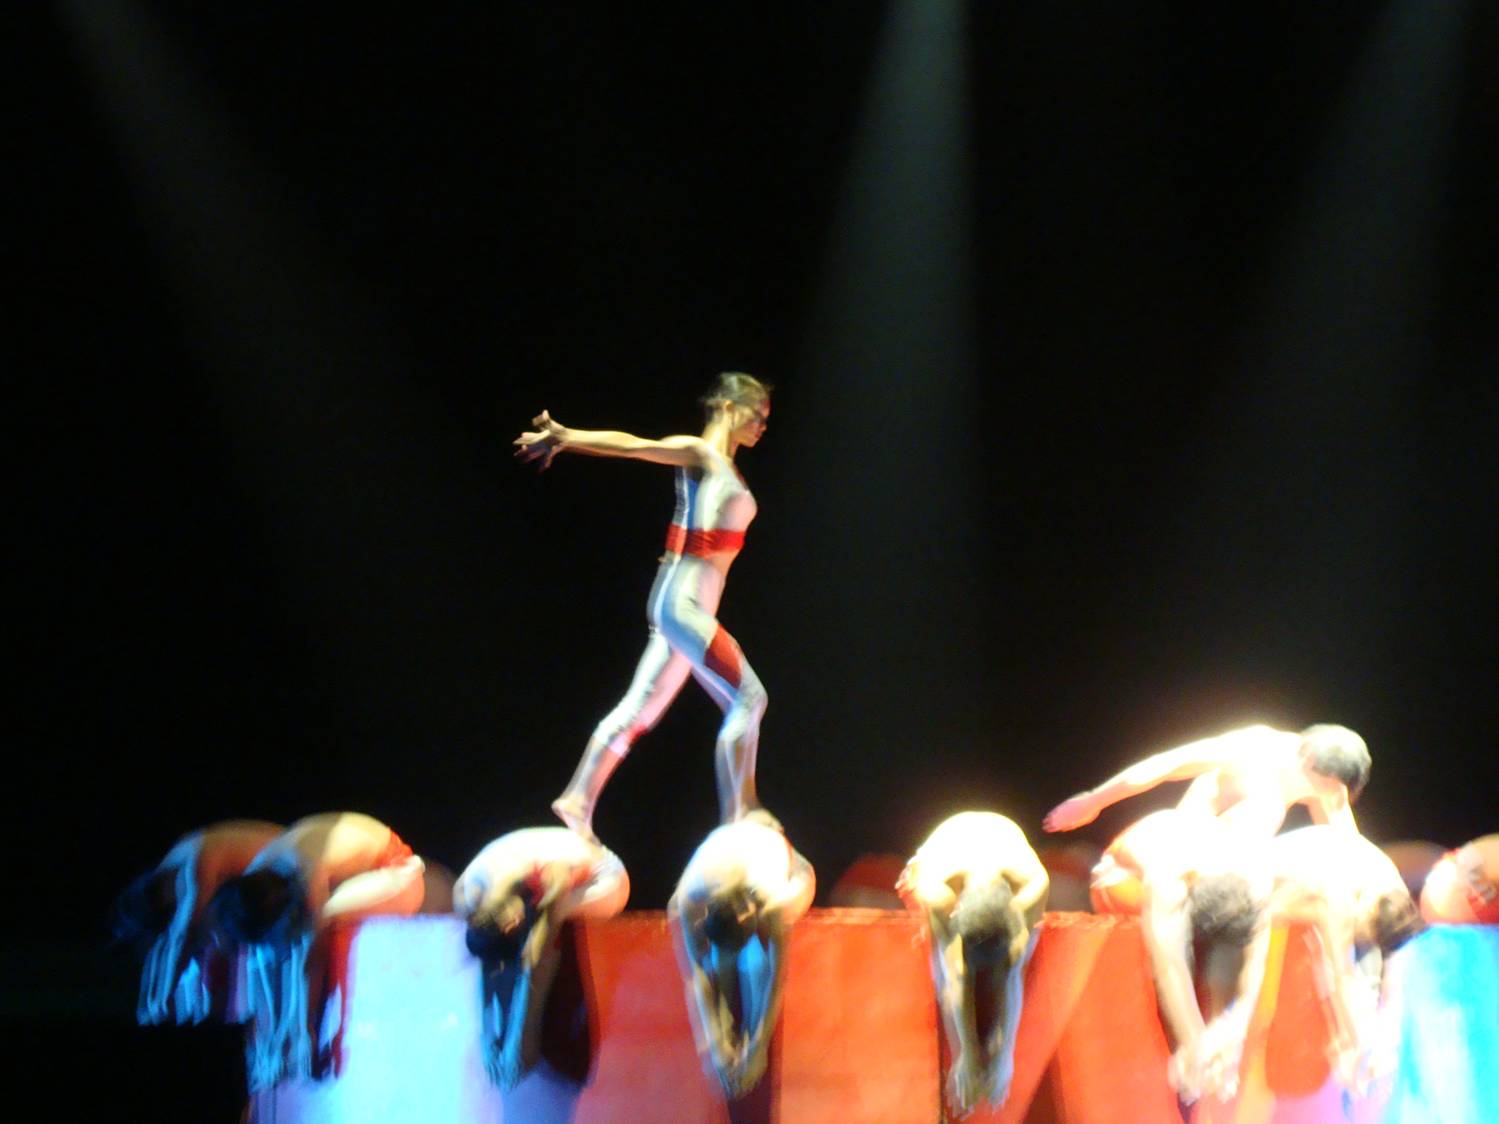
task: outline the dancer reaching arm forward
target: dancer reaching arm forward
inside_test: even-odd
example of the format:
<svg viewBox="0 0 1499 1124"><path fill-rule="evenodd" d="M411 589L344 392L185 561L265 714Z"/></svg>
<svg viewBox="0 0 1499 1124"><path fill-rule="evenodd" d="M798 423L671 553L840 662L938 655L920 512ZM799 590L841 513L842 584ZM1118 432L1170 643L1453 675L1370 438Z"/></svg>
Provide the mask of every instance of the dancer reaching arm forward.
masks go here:
<svg viewBox="0 0 1499 1124"><path fill-rule="evenodd" d="M739 448L756 446L767 426L770 409L768 386L744 373L724 373L702 399L707 421L700 436L680 435L654 440L619 432L569 429L544 412L532 421L536 428L516 438L516 456L546 469L561 452L636 459L676 468L676 504L659 569L647 603L649 638L629 688L621 702L598 724L565 791L551 806L566 825L591 841L595 803L616 766L640 735L654 726L691 673L719 706L724 716L715 747L721 822L731 823L760 808L754 783L759 726L767 703L765 688L716 616L726 577L757 508L733 461Z"/></svg>
<svg viewBox="0 0 1499 1124"><path fill-rule="evenodd" d="M1070 830L1093 821L1102 809L1168 781L1191 781L1177 807L1216 816L1226 824L1266 839L1279 831L1289 807L1304 803L1314 821L1358 831L1350 806L1368 779L1371 758L1363 739L1353 731L1338 725L1315 725L1296 734L1258 725L1197 741L1144 758L1094 788L1070 797L1047 815L1043 827L1050 832Z"/></svg>

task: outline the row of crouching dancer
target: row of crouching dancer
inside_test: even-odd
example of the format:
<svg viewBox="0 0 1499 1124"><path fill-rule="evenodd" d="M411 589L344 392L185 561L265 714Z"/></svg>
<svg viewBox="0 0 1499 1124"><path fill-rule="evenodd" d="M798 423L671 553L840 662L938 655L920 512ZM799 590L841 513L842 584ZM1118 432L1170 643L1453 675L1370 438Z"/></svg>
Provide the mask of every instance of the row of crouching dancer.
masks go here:
<svg viewBox="0 0 1499 1124"><path fill-rule="evenodd" d="M538 1061L541 1011L558 968L560 932L570 919L607 919L624 909L631 885L624 865L594 834L593 814L610 777L639 736L654 727L691 675L723 711L715 744L719 821L687 862L668 908L691 1023L708 1070L729 1100L745 1095L762 1079L784 987L788 933L813 900L815 873L756 795L756 758L768 694L718 614L726 579L757 508L734 458L765 435L770 412L769 387L748 375L729 372L709 389L701 434L649 439L622 432L567 428L543 411L515 441L517 457L546 469L562 453L641 460L674 468L676 504L647 606L647 644L622 700L598 723L553 811L566 826L511 830L480 850L447 894L431 892L432 874L385 824L351 812L310 817L285 829L251 820L213 826L187 837L121 898L116 929L147 948L139 1011L142 1023L244 1017L252 1019L251 1085L329 1072L327 1023L332 976L319 961L319 935L339 918L452 910L465 920L467 949L480 961L483 1049L489 1075L501 1088L512 1088ZM1369 776L1369 754L1358 734L1327 724L1295 733L1254 726L1151 755L1053 809L1043 823L1048 832L1084 827L1108 806L1173 780L1188 783L1177 806L1146 815L1118 836L1090 875L1094 910L1138 915L1171 1055L1168 1076L1183 1101L1234 1095L1251 1010L1263 979L1271 919L1303 921L1318 941L1320 981L1334 1021L1333 1062L1345 1088L1362 1089L1387 1069L1392 1046L1376 1029L1381 1000L1398 990L1398 950L1424 923L1394 865L1359 835L1351 804ZM1048 895L1048 873L1018 824L993 812L967 811L940 823L905 866L895 888L929 931L932 978L952 1061L945 1094L955 1114L1007 1100L1026 977ZM1446 857L1433 874L1428 914L1446 920L1499 920L1499 848L1480 840ZM1289 808L1303 805L1314 826L1281 833ZM233 975L239 1004L223 1002L213 982Z"/></svg>
<svg viewBox="0 0 1499 1124"><path fill-rule="evenodd" d="M1190 781L1179 805L1148 813L1118 835L1092 872L1094 910L1137 915L1171 1052L1168 1077L1183 1101L1234 1096L1247 1027L1264 975L1270 923L1300 922L1315 940L1315 971L1332 1020L1331 1063L1341 1085L1358 1093L1388 1074L1399 1044L1380 1009L1399 1003L1400 949L1425 924L1395 865L1357 830L1350 807L1368 772L1368 752L1351 732L1316 726L1303 737L1257 727L1159 754L1057 807L1046 823L1056 828L1168 779ZM385 824L354 812L308 816L285 829L258 821L223 822L190 834L122 895L115 912L118 936L138 940L145 954L139 1013L142 1022L249 1019L251 1086L336 1072L336 1033L346 1013L327 989L337 978L318 963L318 937L339 918L450 910L466 920L466 946L481 963L484 1057L495 1084L512 1088L538 1060L540 1015L558 966L560 932L568 920L611 918L627 903L630 882L622 861L592 837L564 827L525 828L502 835L478 852L448 893L432 890L434 872ZM914 852L896 883L901 897L927 922L933 983L949 1048L947 1103L956 1115L1007 1099L1025 994L1024 983L1048 894L1048 873L1018 825L993 812L967 811L943 821ZM729 1100L743 1095L761 1080L784 989L787 937L815 894L814 870L770 818L750 814L713 829L688 861L669 905L688 1014L709 1071ZM1488 836L1444 857L1432 874L1434 918L1454 899L1470 912L1463 920L1492 921L1499 840ZM1314 825L1277 833L1289 805L1309 803ZM1284 752L1244 752L1250 743Z"/></svg>

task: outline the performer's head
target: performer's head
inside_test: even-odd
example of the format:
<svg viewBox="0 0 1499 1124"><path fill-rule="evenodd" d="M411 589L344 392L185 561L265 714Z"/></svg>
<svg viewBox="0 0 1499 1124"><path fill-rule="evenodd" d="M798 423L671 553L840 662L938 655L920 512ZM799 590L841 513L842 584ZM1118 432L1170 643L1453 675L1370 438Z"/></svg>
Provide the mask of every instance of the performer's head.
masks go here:
<svg viewBox="0 0 1499 1124"><path fill-rule="evenodd" d="M1301 732L1302 743L1300 753L1304 769L1310 774L1339 781L1346 787L1350 801L1356 799L1368 781L1371 768L1371 757L1362 737L1346 727L1330 724L1310 726Z"/></svg>
<svg viewBox="0 0 1499 1124"><path fill-rule="evenodd" d="M1021 942L1023 924L1011 904L1013 889L1005 878L999 878L990 883L968 882L960 894L950 919L952 931L961 938L965 961L972 967L1009 967Z"/></svg>
<svg viewBox="0 0 1499 1124"><path fill-rule="evenodd" d="M757 894L741 883L720 888L708 897L703 925L703 935L714 946L726 952L738 953L756 932L763 903Z"/></svg>
<svg viewBox="0 0 1499 1124"><path fill-rule="evenodd" d="M517 958L538 912L534 893L529 890L525 879L514 884L509 891L483 904L469 916L465 940L471 954L487 963L507 963Z"/></svg>
<svg viewBox="0 0 1499 1124"><path fill-rule="evenodd" d="M155 869L140 876L131 882L113 902L110 926L113 939L116 943L126 945L153 939L169 927L176 909L176 871L168 869Z"/></svg>
<svg viewBox="0 0 1499 1124"><path fill-rule="evenodd" d="M210 907L215 930L233 943L266 944L278 947L289 946L300 934L304 927L305 907L300 887L295 878L272 870L258 870L228 881L216 893Z"/></svg>
<svg viewBox="0 0 1499 1124"><path fill-rule="evenodd" d="M1188 890L1187 905L1192 935L1197 940L1209 943L1221 942L1236 948L1247 948L1264 919L1264 903L1256 894L1248 878L1236 872L1222 872L1196 878Z"/></svg>
<svg viewBox="0 0 1499 1124"><path fill-rule="evenodd" d="M1375 908L1367 922L1369 931L1358 936L1378 947L1382 955L1388 956L1425 929L1426 925L1415 902L1406 890L1398 890L1382 895L1377 902Z"/></svg>
<svg viewBox="0 0 1499 1124"><path fill-rule="evenodd" d="M767 426L770 412L770 386L751 375L741 372L725 372L718 375L710 390L699 400L705 411L705 421L710 424L721 416L725 417L732 430L736 443L751 446L756 444Z"/></svg>

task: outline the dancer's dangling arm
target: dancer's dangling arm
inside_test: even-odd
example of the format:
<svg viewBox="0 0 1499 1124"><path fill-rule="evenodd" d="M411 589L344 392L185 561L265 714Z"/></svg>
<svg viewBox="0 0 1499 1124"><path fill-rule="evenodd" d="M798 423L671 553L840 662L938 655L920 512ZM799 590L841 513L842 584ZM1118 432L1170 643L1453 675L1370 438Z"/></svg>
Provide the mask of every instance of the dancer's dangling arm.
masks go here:
<svg viewBox="0 0 1499 1124"><path fill-rule="evenodd" d="M545 410L531 422L537 428L520 434L514 441L516 457L524 462L540 461L539 469L544 471L559 452L568 452L607 457L621 457L680 467L700 468L706 464L711 452L702 438L690 435L673 435L658 440L639 437L622 431L593 431L568 428L557 422Z"/></svg>
<svg viewBox="0 0 1499 1124"><path fill-rule="evenodd" d="M683 969L688 978L689 1008L702 1048L708 1052L710 1064L720 1076L729 1072L737 1062L734 1020L728 1000L707 968L708 943L699 930L702 908L693 901L682 902L674 895L668 907L668 913L675 923L680 940Z"/></svg>
<svg viewBox="0 0 1499 1124"><path fill-rule="evenodd" d="M1186 957L1190 935L1185 886L1175 879L1158 884L1147 878L1143 887L1144 900L1141 917L1142 933L1149 957L1161 1016L1173 1040L1173 1053L1170 1075L1172 1083L1185 1101L1195 1101L1201 1093L1200 1045L1204 1027Z"/></svg>

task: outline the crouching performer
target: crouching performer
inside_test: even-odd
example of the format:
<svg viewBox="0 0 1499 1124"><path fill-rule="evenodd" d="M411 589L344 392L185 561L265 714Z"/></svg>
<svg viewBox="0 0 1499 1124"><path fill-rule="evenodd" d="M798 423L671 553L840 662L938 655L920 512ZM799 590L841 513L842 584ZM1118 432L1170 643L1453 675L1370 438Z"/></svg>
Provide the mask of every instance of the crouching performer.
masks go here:
<svg viewBox="0 0 1499 1124"><path fill-rule="evenodd" d="M541 1017L559 962L559 940L562 924L570 918L609 918L622 911L631 889L625 867L613 853L563 826L514 830L487 844L462 873L454 888L454 909L467 921L467 948L483 963L483 1052L489 1077L503 1090L513 1088L539 1058Z"/></svg>
<svg viewBox="0 0 1499 1124"><path fill-rule="evenodd" d="M210 899L226 881L243 873L256 854L282 831L282 826L252 819L212 824L181 837L156 867L134 880L114 902L111 928L116 941L145 951L137 1013L140 1025L198 1023L210 1017L234 1017L227 1009L232 962L213 942L205 920Z"/></svg>
<svg viewBox="0 0 1499 1124"><path fill-rule="evenodd" d="M320 814L300 819L258 853L243 875L224 883L211 904L211 919L219 939L244 948L248 1013L253 1023L249 1046L249 1078L252 1090L264 1089L283 1079L324 1074L330 1063L336 1071L348 998L328 960L326 944L316 940L333 921L382 914L411 915L422 907L424 864L390 827L369 816L345 812Z"/></svg>
<svg viewBox="0 0 1499 1124"><path fill-rule="evenodd" d="M752 813L751 817L714 829L696 850L679 881L668 907L688 992L688 1008L700 1049L728 1099L740 1098L754 1088L764 1073L782 996L788 931L809 907L816 888L813 869L771 822Z"/></svg>
<svg viewBox="0 0 1499 1124"><path fill-rule="evenodd" d="M1022 1010L1024 973L1032 953L1049 886L1048 874L1021 831L1010 819L994 813L969 811L954 815L938 826L910 860L896 885L909 905L925 913L931 932L932 969L952 1060L947 1086L950 1100L958 1114L968 1114L984 1099L997 1107L1006 1101L1013 1076L1015 1038Z"/></svg>
<svg viewBox="0 0 1499 1124"><path fill-rule="evenodd" d="M1398 1048L1396 1025L1379 1017L1384 1003L1398 1004L1399 973L1395 952L1426 926L1396 866L1380 849L1362 837L1325 826L1311 826L1286 833L1269 842L1268 855L1276 885L1271 908L1276 921L1300 921L1308 924L1320 947L1314 962L1319 984L1332 1014L1331 1063L1340 1084L1363 1095L1372 1084L1393 1074Z"/></svg>
<svg viewBox="0 0 1499 1124"><path fill-rule="evenodd" d="M1119 835L1095 869L1094 903L1099 912L1138 912L1161 1014L1174 1048L1167 1075L1182 1100L1190 1104L1205 1095L1227 1100L1236 1094L1244 1041L1263 978L1269 943L1268 908L1273 884L1269 867L1260 853L1264 845L1232 830L1213 816L1173 809L1150 813ZM1193 973L1203 982L1207 1011L1200 1008ZM1132 888L1125 894L1117 892L1125 882Z"/></svg>

